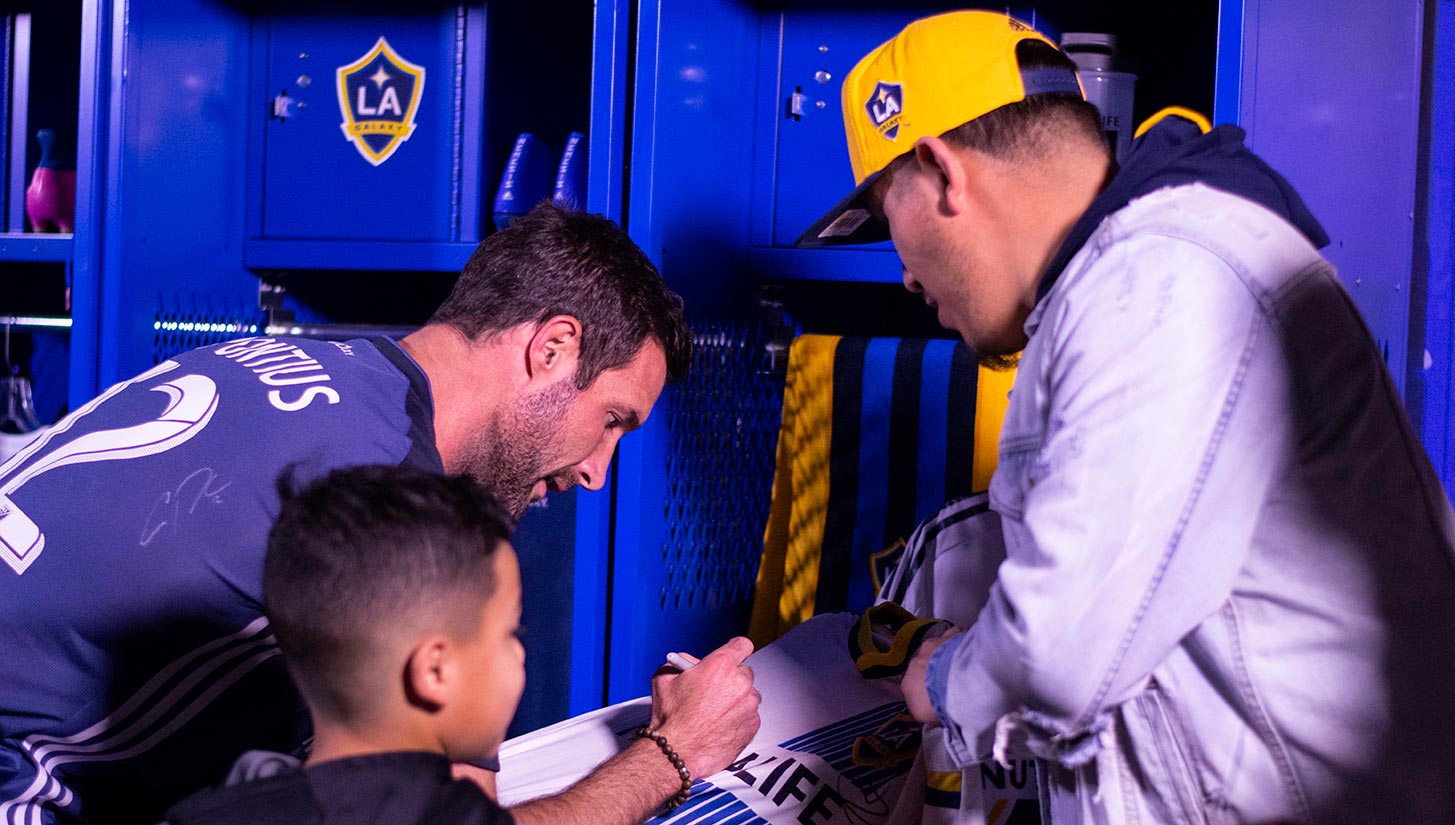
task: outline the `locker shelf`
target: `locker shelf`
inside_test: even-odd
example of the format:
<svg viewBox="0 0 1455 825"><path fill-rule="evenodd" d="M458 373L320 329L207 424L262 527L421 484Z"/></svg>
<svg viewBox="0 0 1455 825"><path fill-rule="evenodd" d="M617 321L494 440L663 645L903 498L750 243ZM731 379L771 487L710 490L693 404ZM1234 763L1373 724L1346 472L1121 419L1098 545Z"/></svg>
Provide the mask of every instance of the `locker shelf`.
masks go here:
<svg viewBox="0 0 1455 825"><path fill-rule="evenodd" d="M749 249L748 260L753 271L761 277L788 280L812 280L858 282L900 283L902 279L902 265L896 252L891 248L871 248L855 247L818 249L777 248L762 247Z"/></svg>
<svg viewBox="0 0 1455 825"><path fill-rule="evenodd" d="M74 237L69 233L44 234L36 233L6 232L0 234L0 261L52 262L63 263L71 262Z"/></svg>
<svg viewBox="0 0 1455 825"><path fill-rule="evenodd" d="M353 270L400 270L458 272L476 248L476 243L381 241L327 241L251 240L244 244L244 264L251 270L280 269Z"/></svg>

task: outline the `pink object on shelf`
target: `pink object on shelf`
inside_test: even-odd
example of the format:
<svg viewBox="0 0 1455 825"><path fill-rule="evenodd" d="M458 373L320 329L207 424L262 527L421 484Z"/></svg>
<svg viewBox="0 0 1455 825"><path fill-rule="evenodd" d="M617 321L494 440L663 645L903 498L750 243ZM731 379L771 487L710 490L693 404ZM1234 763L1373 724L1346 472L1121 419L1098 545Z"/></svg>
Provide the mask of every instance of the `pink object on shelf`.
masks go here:
<svg viewBox="0 0 1455 825"><path fill-rule="evenodd" d="M26 191L25 210L33 231L71 233L74 225L75 171L60 169L50 155L55 135L49 130L42 130L37 133L37 139L41 146L42 156Z"/></svg>

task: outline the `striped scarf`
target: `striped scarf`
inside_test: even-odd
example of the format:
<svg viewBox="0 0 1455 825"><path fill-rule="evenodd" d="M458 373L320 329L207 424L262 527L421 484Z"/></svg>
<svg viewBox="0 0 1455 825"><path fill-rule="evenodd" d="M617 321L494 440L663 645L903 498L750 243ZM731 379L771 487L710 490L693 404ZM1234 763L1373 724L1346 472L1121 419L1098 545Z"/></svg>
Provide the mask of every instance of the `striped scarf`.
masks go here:
<svg viewBox="0 0 1455 825"><path fill-rule="evenodd" d="M873 604L886 570L893 566L915 526L949 501L987 488L996 463L999 431L1014 373L981 368L965 345L947 340L864 338L810 335L797 338L791 348L772 497L749 633L755 644L763 645L814 614L838 611L861 612Z"/></svg>

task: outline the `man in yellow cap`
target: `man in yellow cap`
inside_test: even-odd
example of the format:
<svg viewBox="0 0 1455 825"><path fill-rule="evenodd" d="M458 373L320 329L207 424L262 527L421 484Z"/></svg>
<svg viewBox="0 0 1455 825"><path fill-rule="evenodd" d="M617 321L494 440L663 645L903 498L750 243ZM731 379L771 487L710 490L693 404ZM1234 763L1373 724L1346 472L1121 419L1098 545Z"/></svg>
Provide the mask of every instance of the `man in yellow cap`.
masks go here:
<svg viewBox="0 0 1455 825"><path fill-rule="evenodd" d="M1367 330L1320 249L1329 240L1292 188L1244 146L1239 128L1209 125L1193 112L1152 119L1120 168L1110 158L1095 110L1082 100L1071 62L1030 27L1001 13L957 12L919 20L860 61L843 85L843 108L857 188L799 239L806 246L892 238L904 264L904 281L986 360L1020 356L990 496L1002 523L1007 553L984 609L968 631L922 647L904 681L906 700L922 722L945 725L950 751L961 764L1013 755L1020 745L1048 761L1050 812L1054 822L1455 822L1455 538L1451 510Z"/></svg>

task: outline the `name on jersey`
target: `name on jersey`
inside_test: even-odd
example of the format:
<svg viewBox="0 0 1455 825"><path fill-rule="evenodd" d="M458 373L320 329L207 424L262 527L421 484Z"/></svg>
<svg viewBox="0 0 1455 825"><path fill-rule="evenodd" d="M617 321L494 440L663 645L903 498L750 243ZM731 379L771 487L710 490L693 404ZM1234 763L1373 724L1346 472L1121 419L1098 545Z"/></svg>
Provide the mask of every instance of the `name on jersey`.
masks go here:
<svg viewBox="0 0 1455 825"><path fill-rule="evenodd" d="M269 338L247 338L228 343L217 348L213 352L249 369L265 385L281 389L271 389L267 395L269 403L277 409L288 412L298 411L321 399L331 406L342 400L337 390L327 385L331 377L318 362L296 345Z"/></svg>

